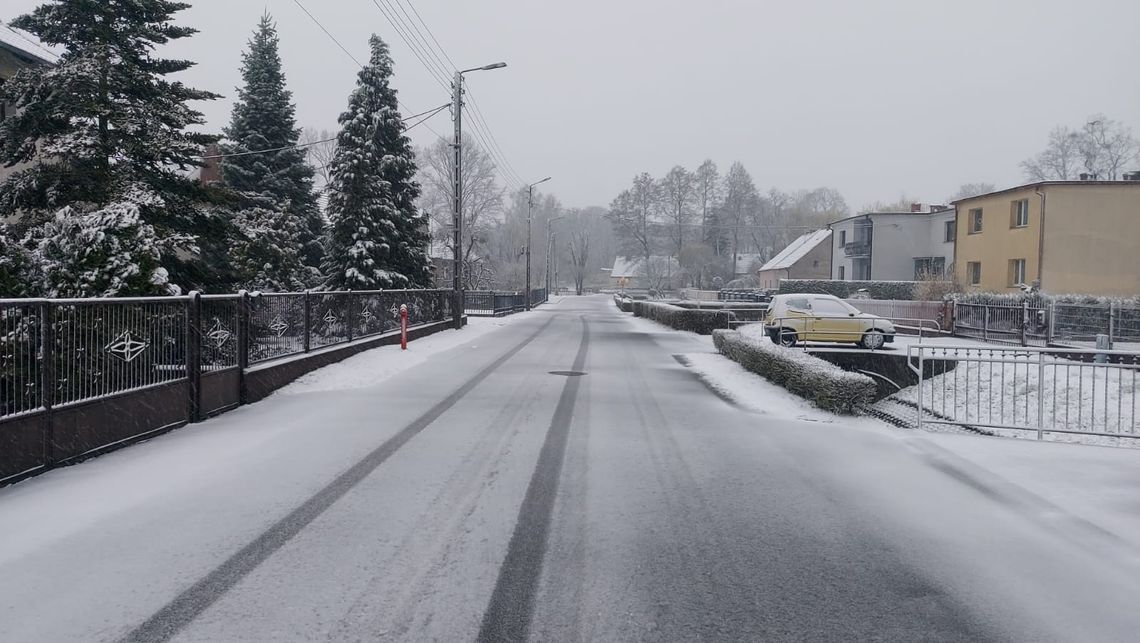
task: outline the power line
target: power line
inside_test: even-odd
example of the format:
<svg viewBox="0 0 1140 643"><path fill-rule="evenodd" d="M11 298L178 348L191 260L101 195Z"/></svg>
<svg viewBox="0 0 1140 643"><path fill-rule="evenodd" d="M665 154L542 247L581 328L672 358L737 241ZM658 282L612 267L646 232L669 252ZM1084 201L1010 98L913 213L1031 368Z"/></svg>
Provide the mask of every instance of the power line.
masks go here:
<svg viewBox="0 0 1140 643"><path fill-rule="evenodd" d="M362 69L366 67L358 61L313 15L303 6L299 0L292 0L325 34L330 39L354 62ZM424 125L434 134L440 138L445 138L429 125ZM397 97L397 103L406 111L411 111L400 101Z"/></svg>
<svg viewBox="0 0 1140 643"><path fill-rule="evenodd" d="M448 55L446 51L439 42L430 28L420 15L416 9L414 3L408 2L412 10L416 17L423 26L437 47L450 64L453 69L458 69L458 67Z"/></svg>
<svg viewBox="0 0 1140 643"><path fill-rule="evenodd" d="M422 32L406 9L402 0L394 0L396 4L407 19L407 23L414 29L424 47L432 56L440 69L446 73L449 69L448 65L444 63L436 52L436 48L432 47L427 41ZM453 73L456 68L452 62L450 69ZM433 35L432 38L438 48L439 42L435 40Z"/></svg>
<svg viewBox="0 0 1140 643"><path fill-rule="evenodd" d="M221 154L203 156L198 158L204 160L244 156L256 154L269 153L294 149L298 149L328 142L335 141L337 137L334 137L308 142L274 148L263 149ZM401 118L402 123L418 117L425 117L416 123L403 128L405 132L422 123L444 109L450 106L450 104L445 104L436 108L412 115Z"/></svg>
<svg viewBox="0 0 1140 643"><path fill-rule="evenodd" d="M395 10L385 3L383 7L377 0L371 0L372 4L379 10L389 24L427 71L434 81L446 90L448 89L446 81L440 78L440 72L432 66L425 52L421 51L420 44L411 35L410 30L406 33L402 22L398 25L399 16L395 14ZM384 6L388 6L387 11ZM445 79L446 74L442 74Z"/></svg>

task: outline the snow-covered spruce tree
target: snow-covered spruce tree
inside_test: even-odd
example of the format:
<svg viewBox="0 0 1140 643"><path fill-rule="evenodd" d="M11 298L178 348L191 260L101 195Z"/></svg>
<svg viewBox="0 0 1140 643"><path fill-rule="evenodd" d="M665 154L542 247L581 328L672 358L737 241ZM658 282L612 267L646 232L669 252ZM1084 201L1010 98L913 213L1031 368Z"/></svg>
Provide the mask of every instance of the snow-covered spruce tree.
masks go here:
<svg viewBox="0 0 1140 643"><path fill-rule="evenodd" d="M106 294L142 294L170 292L169 276L186 286L200 286L210 272L196 252L176 253L197 235L200 243L225 243L201 233L219 227L203 225L203 205L211 200L211 190L187 177L187 170L199 165L204 146L216 138L187 130L204 122L201 114L188 106L189 101L214 99L218 96L166 78L193 65L191 61L157 58L154 48L196 33L192 28L174 25L174 15L190 5L166 0L55 0L13 20L13 25L66 50L55 65L24 68L0 88L2 98L16 105L17 113L0 123L0 161L9 166L30 162L0 185L0 216L20 214L19 232L31 230L26 241L52 253L52 274L81 276L88 282L78 290ZM48 240L47 235L76 233L102 226L100 235L91 235L114 251L76 252L51 250L73 244L75 239ZM127 235L119 241L104 239L101 235ZM137 213L137 225L125 221Z"/></svg>
<svg viewBox="0 0 1140 643"><path fill-rule="evenodd" d="M305 150L294 148L302 131L297 127L291 93L287 90L278 49L279 41L276 28L269 15L263 15L243 56L241 72L244 83L237 90L237 98L225 136L230 142L223 151L242 155L226 157L220 165L225 185L238 192L242 210L234 218L239 227L248 223L253 228L243 229L244 237L239 243L250 246L241 251L249 257L275 256L278 262L268 275L264 273L265 265L259 261L242 266L255 272L242 274L244 285L268 288L276 284L315 285L318 281L322 249L323 221L313 187L314 171L305 161ZM271 219L277 224L273 233L264 234ZM274 152L243 154L255 150L278 150ZM279 211L273 217L266 211ZM284 236L286 229L293 236ZM276 248L264 247L276 243Z"/></svg>
<svg viewBox="0 0 1140 643"><path fill-rule="evenodd" d="M430 284L430 270L426 254L427 232L423 217L415 208L414 203L419 194L419 186L414 180L416 168L411 146L404 134L395 91L388 82L392 73L392 61L385 43L374 34L370 41L372 51L369 63L358 74L357 87L350 96L348 108L340 117L337 151L332 164L328 210L330 224L326 238L324 271L329 289L366 289L416 287Z"/></svg>
<svg viewBox="0 0 1140 643"><path fill-rule="evenodd" d="M236 243L233 249L232 261L240 277L240 284L246 289L273 292L286 292L302 290L309 286L315 271L304 266L301 255L302 246L296 240L303 232L301 222L286 209L272 209L254 206L235 212L234 219L244 238Z"/></svg>

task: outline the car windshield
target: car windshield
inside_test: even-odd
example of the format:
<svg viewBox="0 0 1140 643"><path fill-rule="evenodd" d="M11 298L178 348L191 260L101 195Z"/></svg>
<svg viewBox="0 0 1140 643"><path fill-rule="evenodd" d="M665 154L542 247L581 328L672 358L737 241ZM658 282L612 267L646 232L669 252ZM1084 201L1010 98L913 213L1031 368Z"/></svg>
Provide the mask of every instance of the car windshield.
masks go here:
<svg viewBox="0 0 1140 643"><path fill-rule="evenodd" d="M1138 0L813 0L809 2L724 0L4 0L0 21L0 642L410 642L1133 641L1140 639L1140 44Z"/></svg>

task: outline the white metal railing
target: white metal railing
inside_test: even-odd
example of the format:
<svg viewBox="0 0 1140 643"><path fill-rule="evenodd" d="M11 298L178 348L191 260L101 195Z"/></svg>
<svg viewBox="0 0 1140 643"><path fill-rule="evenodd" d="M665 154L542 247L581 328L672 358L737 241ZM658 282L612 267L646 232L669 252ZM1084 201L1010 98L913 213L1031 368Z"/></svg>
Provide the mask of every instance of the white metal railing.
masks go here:
<svg viewBox="0 0 1140 643"><path fill-rule="evenodd" d="M1021 347L990 347L917 344L908 347L908 364L920 381L913 391L913 400L917 407L916 427L921 429L924 423L944 424L1018 431L1034 431L1040 440L1046 432L1121 437L1140 437L1140 417L1137 413L1140 353L1133 351Z"/></svg>

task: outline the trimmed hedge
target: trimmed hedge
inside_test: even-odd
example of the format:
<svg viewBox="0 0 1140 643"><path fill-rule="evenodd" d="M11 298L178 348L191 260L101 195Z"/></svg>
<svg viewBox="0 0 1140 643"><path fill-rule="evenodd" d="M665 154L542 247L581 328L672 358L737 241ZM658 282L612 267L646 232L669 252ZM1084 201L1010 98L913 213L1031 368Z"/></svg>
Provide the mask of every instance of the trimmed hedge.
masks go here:
<svg viewBox="0 0 1140 643"><path fill-rule="evenodd" d="M731 327L730 323L735 317L732 312L717 310L691 310L665 303L642 301L633 301L632 306L635 316L650 319L678 330L687 331L705 335L711 334L715 329L727 329Z"/></svg>
<svg viewBox="0 0 1140 643"><path fill-rule="evenodd" d="M866 289L866 296L871 299L900 300L913 300L915 287L920 282L908 281L850 281L828 280L798 279L780 279L778 294L798 294L802 293L821 294L828 294L844 299L851 298L861 289Z"/></svg>
<svg viewBox="0 0 1140 643"><path fill-rule="evenodd" d="M721 354L739 363L746 369L808 400L821 409L839 414L855 414L876 399L877 389L875 382L866 375L846 371L835 365L812 356L804 351L787 348L762 340L746 336L737 331L716 330L713 334L714 345Z"/></svg>
<svg viewBox="0 0 1140 643"><path fill-rule="evenodd" d="M614 298L615 303L620 310L624 312L633 312L633 300L623 297L619 295L615 295Z"/></svg>

